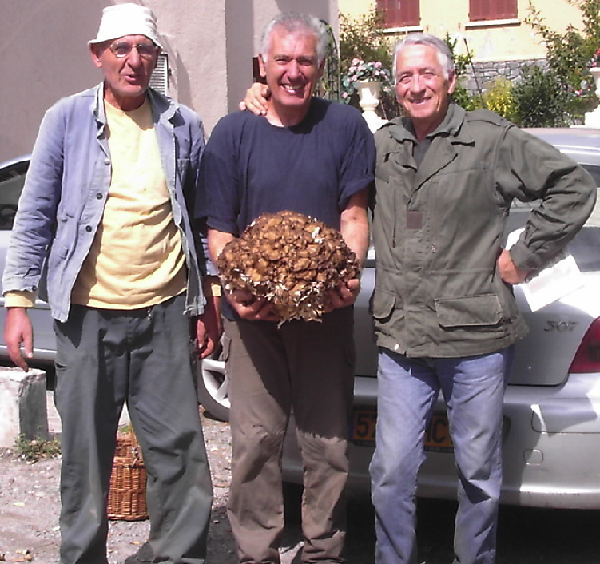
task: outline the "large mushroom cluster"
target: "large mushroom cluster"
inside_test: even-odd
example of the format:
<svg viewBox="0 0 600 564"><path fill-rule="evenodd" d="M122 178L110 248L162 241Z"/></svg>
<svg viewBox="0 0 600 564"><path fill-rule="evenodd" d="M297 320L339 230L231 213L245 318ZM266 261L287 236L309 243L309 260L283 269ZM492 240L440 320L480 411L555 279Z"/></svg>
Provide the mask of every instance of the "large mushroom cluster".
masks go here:
<svg viewBox="0 0 600 564"><path fill-rule="evenodd" d="M217 267L226 291L231 292L237 289L248 291L257 298L264 298L273 304L282 323L293 319L318 320L331 303L328 291L358 276L359 266L355 255L346 244L340 232L313 218L292 211L283 211L278 213L262 215L249 225L239 238L235 238L224 247L217 261Z"/></svg>

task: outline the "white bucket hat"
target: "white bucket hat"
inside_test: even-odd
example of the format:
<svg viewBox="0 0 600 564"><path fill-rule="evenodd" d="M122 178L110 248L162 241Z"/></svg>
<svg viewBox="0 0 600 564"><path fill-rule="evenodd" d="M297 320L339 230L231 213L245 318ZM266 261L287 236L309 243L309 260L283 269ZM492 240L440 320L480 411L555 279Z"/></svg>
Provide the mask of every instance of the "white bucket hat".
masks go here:
<svg viewBox="0 0 600 564"><path fill-rule="evenodd" d="M161 47L160 43L158 39L156 19L151 9L137 4L128 3L109 6L104 8L102 13L102 17L96 38L89 41L89 44L101 43L128 35L144 35L159 47Z"/></svg>

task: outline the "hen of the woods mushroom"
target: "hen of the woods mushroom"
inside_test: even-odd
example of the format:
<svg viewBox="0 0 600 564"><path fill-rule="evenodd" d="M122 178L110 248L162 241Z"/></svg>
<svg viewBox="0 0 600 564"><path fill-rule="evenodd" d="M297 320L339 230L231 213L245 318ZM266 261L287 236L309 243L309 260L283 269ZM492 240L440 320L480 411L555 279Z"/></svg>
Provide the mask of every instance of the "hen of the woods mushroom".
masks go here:
<svg viewBox="0 0 600 564"><path fill-rule="evenodd" d="M273 304L282 323L291 319L318 320L331 303L328 291L358 276L359 266L355 255L346 244L340 232L315 219L295 212L285 211L274 214L263 214L247 227L240 237L227 243L218 258L217 267L226 291L231 292L237 289L248 291L258 298L265 298Z"/></svg>

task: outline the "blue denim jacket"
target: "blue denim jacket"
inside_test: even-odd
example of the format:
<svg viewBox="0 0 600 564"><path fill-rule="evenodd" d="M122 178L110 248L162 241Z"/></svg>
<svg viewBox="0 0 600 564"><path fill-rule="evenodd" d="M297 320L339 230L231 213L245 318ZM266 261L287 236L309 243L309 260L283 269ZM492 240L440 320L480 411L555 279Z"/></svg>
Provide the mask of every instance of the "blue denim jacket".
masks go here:
<svg viewBox="0 0 600 564"><path fill-rule="evenodd" d="M48 300L53 318L63 322L68 319L71 292L84 260L88 253L102 216L111 178L111 162L106 133L106 120L103 99L105 86L101 85L61 100L46 112L34 148L29 169L16 216L2 281L3 291L38 291L44 268L46 272L47 297L41 289L40 296ZM195 244L189 213L193 209L199 170L199 162L204 149L204 132L201 120L193 111L166 98L150 89L148 93L152 108L155 128L162 158L162 164L167 180L174 220L180 231L188 270L186 313L193 316L203 312L205 302L200 278L207 268L202 246Z"/></svg>

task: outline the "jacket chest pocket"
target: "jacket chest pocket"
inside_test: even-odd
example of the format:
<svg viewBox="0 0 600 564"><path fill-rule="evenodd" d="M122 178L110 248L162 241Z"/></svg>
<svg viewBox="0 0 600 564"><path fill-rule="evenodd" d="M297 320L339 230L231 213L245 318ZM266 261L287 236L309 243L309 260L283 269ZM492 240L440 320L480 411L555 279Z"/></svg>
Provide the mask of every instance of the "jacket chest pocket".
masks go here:
<svg viewBox="0 0 600 564"><path fill-rule="evenodd" d="M389 183L392 177L404 177L407 171L406 172L407 165L402 163L406 162L406 156L403 152L397 151L386 151L384 150L377 155L375 171L375 177Z"/></svg>

